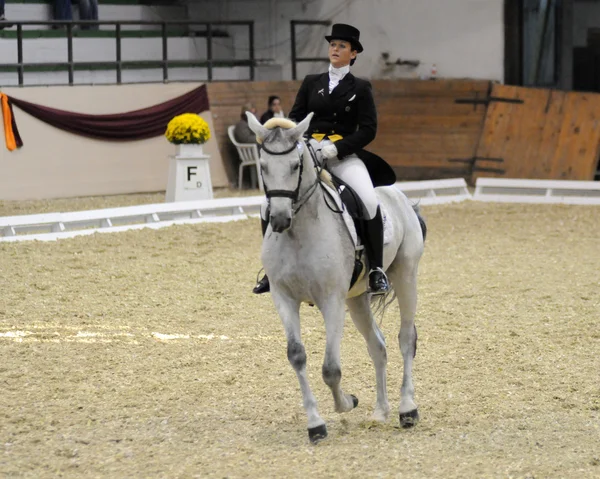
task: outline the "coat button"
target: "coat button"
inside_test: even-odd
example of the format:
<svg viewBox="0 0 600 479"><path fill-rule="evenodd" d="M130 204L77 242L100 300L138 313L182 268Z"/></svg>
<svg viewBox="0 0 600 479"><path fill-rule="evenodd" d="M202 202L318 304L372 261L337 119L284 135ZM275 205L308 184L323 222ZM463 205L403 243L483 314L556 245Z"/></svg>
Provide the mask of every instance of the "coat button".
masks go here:
<svg viewBox="0 0 600 479"><path fill-rule="evenodd" d="M336 117L337 115L337 113L334 113L333 116Z"/></svg>
<svg viewBox="0 0 600 479"><path fill-rule="evenodd" d="M333 130L331 130L331 134L334 134L336 132Z"/></svg>

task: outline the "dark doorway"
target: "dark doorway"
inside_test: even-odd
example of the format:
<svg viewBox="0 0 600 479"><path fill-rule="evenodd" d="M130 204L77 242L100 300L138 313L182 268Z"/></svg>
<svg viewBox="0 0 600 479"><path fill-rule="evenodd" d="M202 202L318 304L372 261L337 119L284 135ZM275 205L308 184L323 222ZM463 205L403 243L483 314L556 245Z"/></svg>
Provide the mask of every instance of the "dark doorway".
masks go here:
<svg viewBox="0 0 600 479"><path fill-rule="evenodd" d="M504 5L504 44L505 48L504 69L504 80L505 84L514 85L523 85L523 4L524 0L505 0Z"/></svg>
<svg viewBox="0 0 600 479"><path fill-rule="evenodd" d="M587 42L585 46L574 47L573 52L573 90L578 91L583 91L600 92L600 28L589 28L587 34Z"/></svg>
<svg viewBox="0 0 600 479"><path fill-rule="evenodd" d="M566 0L504 0L504 9L505 57L504 61L505 71L505 83L512 85L537 86L552 88L558 87L560 83L560 74L562 66L562 56L561 52L564 24L563 19L564 7Z"/></svg>

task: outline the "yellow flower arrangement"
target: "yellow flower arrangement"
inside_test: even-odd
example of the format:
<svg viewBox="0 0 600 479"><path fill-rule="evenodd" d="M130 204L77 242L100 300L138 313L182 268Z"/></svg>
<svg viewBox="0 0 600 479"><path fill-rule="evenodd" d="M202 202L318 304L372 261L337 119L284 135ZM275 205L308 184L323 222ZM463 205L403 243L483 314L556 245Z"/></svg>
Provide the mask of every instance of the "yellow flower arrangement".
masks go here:
<svg viewBox="0 0 600 479"><path fill-rule="evenodd" d="M210 129L206 121L197 114L189 113L185 113L175 117L168 123L165 135L169 142L176 144L205 144L210 138Z"/></svg>

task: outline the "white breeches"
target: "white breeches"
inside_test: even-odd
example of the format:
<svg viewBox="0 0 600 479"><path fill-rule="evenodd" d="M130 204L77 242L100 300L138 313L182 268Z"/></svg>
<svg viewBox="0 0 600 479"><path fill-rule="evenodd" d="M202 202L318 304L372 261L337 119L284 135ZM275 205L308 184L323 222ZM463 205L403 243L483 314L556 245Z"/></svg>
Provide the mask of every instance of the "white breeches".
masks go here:
<svg viewBox="0 0 600 479"><path fill-rule="evenodd" d="M357 194L364 204L366 211L367 219L372 219L375 217L379 203L375 192L373 184L367 169L362 160L355 154L351 154L339 161L338 157L326 160L328 170L341 180L349 185ZM322 163L321 148L332 143L327 138L320 142L311 138L310 143L317 153L317 159Z"/></svg>
<svg viewBox="0 0 600 479"><path fill-rule="evenodd" d="M350 154L340 161L337 157L326 160L328 170L341 180L349 185L356 193L364 204L366 211L367 219L372 219L375 217L379 203L368 171L362 160L355 154ZM310 138L310 143L317 155L317 160L323 165L323 158L321 154L321 148L332 143L327 138L320 142ZM266 214L268 204L266 200L261 207L261 217L267 221Z"/></svg>

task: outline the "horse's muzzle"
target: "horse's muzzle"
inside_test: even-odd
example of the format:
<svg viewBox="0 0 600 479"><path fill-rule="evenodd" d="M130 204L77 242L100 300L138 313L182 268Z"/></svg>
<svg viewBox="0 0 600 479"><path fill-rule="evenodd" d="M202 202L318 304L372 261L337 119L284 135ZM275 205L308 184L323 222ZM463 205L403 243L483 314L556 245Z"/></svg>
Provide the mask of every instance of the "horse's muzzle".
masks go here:
<svg viewBox="0 0 600 479"><path fill-rule="evenodd" d="M285 231L290 228L291 224L291 217L282 216L276 215L278 216L270 216L270 222L272 229L275 233L281 233Z"/></svg>

